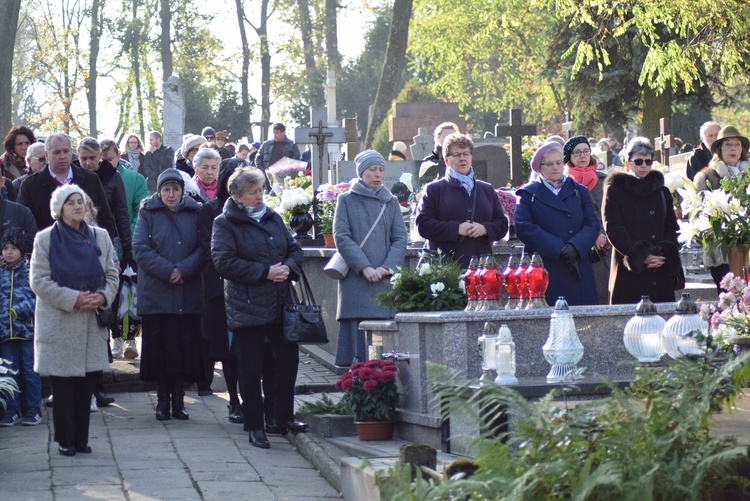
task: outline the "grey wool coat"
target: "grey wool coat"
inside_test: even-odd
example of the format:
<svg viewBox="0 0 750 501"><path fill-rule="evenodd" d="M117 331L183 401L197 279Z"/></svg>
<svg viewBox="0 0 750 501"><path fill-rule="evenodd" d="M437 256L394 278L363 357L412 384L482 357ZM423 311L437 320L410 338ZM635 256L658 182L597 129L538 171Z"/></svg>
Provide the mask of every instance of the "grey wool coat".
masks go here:
<svg viewBox="0 0 750 501"><path fill-rule="evenodd" d="M375 268L381 267L395 271L402 264L406 251L407 235L398 200L383 186L377 194L359 181L353 184L350 191L339 195L334 216L334 238L338 250L351 269L346 278L339 281L337 319L390 318L394 315L393 309L379 305L374 297L379 293L388 290L390 284L386 278L377 283L369 283L362 274L362 270L369 265ZM362 249L359 246L378 216L383 204L387 204L383 215Z"/></svg>
<svg viewBox="0 0 750 501"><path fill-rule="evenodd" d="M52 280L49 256L51 227L39 232L35 239L30 268L31 286L37 297L35 314L34 347L34 370L41 375L64 377L83 377L86 373L105 370L109 365L107 350L108 334L107 329L98 325L94 310L83 311L74 309L79 291L58 285ZM119 280L119 273L113 262L113 244L105 229L90 227L95 233L97 242L101 250L99 259L106 277L106 288L101 291L106 299L106 305L111 305L117 291Z"/></svg>

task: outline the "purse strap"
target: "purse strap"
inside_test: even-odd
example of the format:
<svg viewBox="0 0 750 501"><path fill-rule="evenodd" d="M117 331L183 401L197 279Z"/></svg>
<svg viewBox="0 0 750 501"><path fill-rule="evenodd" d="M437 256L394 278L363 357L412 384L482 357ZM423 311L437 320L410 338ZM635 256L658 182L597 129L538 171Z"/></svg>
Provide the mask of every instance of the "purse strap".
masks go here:
<svg viewBox="0 0 750 501"><path fill-rule="evenodd" d="M375 221L371 227L361 243L360 243L359 247L362 248L374 230L376 226L380 220L381 219L386 207L386 204L384 203L381 208L380 212L377 217Z"/></svg>
<svg viewBox="0 0 750 501"><path fill-rule="evenodd" d="M305 274L303 270L300 270L298 283L300 286L300 290L302 299L300 300L293 282L289 281L289 290L292 304L297 305L315 306L316 304L313 293Z"/></svg>

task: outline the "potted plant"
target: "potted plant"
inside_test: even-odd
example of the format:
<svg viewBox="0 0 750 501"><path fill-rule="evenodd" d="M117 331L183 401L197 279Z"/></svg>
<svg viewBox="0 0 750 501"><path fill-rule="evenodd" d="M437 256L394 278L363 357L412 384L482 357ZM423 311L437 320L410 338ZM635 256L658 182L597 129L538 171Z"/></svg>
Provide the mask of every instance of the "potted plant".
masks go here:
<svg viewBox="0 0 750 501"><path fill-rule="evenodd" d="M316 198L318 201L318 207L317 212L320 231L323 235L326 243L326 247L335 247L333 236L333 219L338 195L349 190L350 186L349 183L340 183L336 185L326 184L319 186Z"/></svg>
<svg viewBox="0 0 750 501"><path fill-rule="evenodd" d="M359 362L352 365L349 372L345 373L335 385L336 389L344 392L343 402L353 417L358 431L359 439L363 441L380 440L388 440L392 438L396 408L399 402L399 395L396 380L397 366L391 361L371 360L363 363Z"/></svg>
<svg viewBox="0 0 750 501"><path fill-rule="evenodd" d="M285 215L290 228L297 233L293 236L297 239L312 238L306 233L313 227L313 220L310 211L312 201L312 197L304 188L296 188L283 191L278 206L279 210Z"/></svg>

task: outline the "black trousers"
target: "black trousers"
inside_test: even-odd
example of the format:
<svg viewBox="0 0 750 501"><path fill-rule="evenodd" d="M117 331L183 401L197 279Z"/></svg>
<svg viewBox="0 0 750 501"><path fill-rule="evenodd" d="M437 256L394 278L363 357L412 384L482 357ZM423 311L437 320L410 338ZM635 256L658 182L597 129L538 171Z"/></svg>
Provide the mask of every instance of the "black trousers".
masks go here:
<svg viewBox="0 0 750 501"><path fill-rule="evenodd" d="M264 355L264 340L267 336L270 342L272 358L271 364L275 374L274 403L275 418L280 424L293 420L295 386L299 360L298 345L283 342L282 325L265 325L246 328L235 329L233 338L239 367L239 383L245 422L250 430L262 429L264 425L263 400L261 389L261 377L263 373Z"/></svg>
<svg viewBox="0 0 750 501"><path fill-rule="evenodd" d="M59 444L69 446L74 445L83 446L88 444L91 396L97 381L101 379L102 371L88 373L83 377L66 377L50 376L54 401L53 408L54 438Z"/></svg>

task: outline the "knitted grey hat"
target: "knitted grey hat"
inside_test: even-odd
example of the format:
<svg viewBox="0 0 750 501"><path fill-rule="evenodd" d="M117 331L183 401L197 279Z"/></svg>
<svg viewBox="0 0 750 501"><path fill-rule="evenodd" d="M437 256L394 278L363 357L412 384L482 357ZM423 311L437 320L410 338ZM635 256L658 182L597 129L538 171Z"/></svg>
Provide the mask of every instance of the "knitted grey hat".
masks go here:
<svg viewBox="0 0 750 501"><path fill-rule="evenodd" d="M184 192L185 183L180 171L174 168L170 168L163 171L159 176L157 182L157 191L160 191L162 186L167 183L172 182L179 184L179 185Z"/></svg>
<svg viewBox="0 0 750 501"><path fill-rule="evenodd" d="M385 158L378 152L374 150L366 150L359 153L354 160L356 166L358 177L361 177L364 171L368 168L374 165L385 165Z"/></svg>

